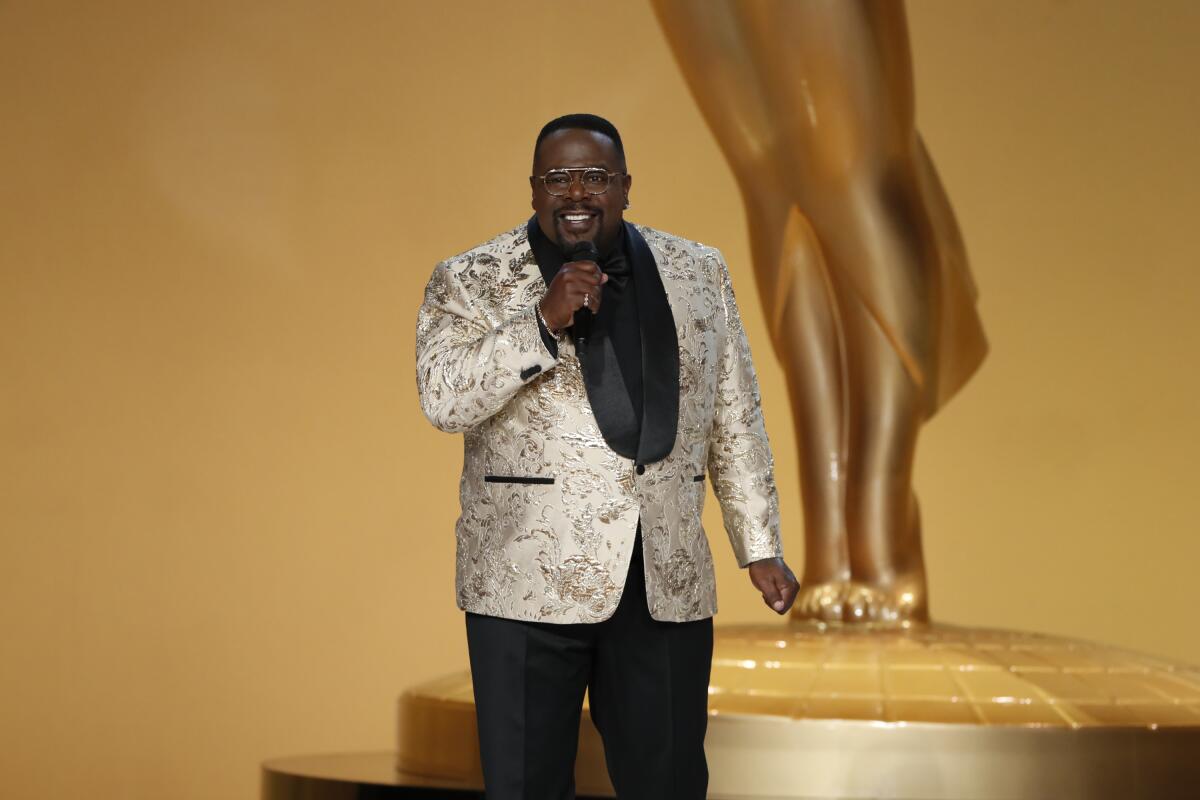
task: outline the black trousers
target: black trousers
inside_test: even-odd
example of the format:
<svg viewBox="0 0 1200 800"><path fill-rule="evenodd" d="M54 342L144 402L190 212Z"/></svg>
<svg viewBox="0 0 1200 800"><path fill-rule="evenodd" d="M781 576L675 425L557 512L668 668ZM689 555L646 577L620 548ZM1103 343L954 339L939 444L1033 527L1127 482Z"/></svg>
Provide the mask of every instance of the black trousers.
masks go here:
<svg viewBox="0 0 1200 800"><path fill-rule="evenodd" d="M566 624L527 622L467 613L466 625L487 800L571 800L575 795L573 774L584 691L588 691L591 716L603 740L608 771L620 800L702 800L707 792L708 772L703 747L707 721L707 703L712 654L712 619L680 623L654 621L649 614L645 593L640 521L630 571L615 615L600 623Z"/></svg>

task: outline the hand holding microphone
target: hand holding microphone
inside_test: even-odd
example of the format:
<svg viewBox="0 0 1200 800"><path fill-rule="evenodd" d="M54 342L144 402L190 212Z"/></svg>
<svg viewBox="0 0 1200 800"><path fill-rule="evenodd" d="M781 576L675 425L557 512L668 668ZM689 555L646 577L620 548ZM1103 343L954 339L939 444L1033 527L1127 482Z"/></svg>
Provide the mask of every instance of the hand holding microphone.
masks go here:
<svg viewBox="0 0 1200 800"><path fill-rule="evenodd" d="M576 341L587 338L592 315L599 310L602 298L601 286L609 279L598 267L598 253L593 242L582 241L575 244L565 255L567 260L551 282L546 293L540 302L543 317L550 326L559 331L575 324Z"/></svg>

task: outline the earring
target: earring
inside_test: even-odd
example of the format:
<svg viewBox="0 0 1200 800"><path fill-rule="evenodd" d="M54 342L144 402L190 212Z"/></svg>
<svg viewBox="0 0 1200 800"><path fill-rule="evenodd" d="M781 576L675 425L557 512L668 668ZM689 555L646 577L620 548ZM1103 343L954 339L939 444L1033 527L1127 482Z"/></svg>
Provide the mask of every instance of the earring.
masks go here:
<svg viewBox="0 0 1200 800"><path fill-rule="evenodd" d="M624 209L628 209L631 205L627 197L626 196L624 204Z"/></svg>

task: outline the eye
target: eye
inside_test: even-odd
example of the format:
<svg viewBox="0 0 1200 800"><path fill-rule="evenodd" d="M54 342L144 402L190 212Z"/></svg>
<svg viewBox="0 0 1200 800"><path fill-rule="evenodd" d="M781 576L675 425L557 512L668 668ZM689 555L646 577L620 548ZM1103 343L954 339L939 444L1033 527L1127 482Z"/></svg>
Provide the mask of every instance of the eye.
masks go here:
<svg viewBox="0 0 1200 800"><path fill-rule="evenodd" d="M608 181L608 176L606 172L602 170L589 170L583 174L582 179L585 186L590 187L599 187L607 185Z"/></svg>
<svg viewBox="0 0 1200 800"><path fill-rule="evenodd" d="M551 187L564 187L569 186L571 180L568 174L564 172L548 172L545 177L545 183Z"/></svg>

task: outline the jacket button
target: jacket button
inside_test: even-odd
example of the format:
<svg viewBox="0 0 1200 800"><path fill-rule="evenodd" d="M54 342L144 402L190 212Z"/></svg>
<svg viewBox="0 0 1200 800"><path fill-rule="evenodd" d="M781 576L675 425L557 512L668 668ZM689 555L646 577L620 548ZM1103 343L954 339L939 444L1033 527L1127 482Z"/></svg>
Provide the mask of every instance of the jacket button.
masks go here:
<svg viewBox="0 0 1200 800"><path fill-rule="evenodd" d="M639 463L636 467L636 472L640 475L644 473L645 471L645 465Z"/></svg>

